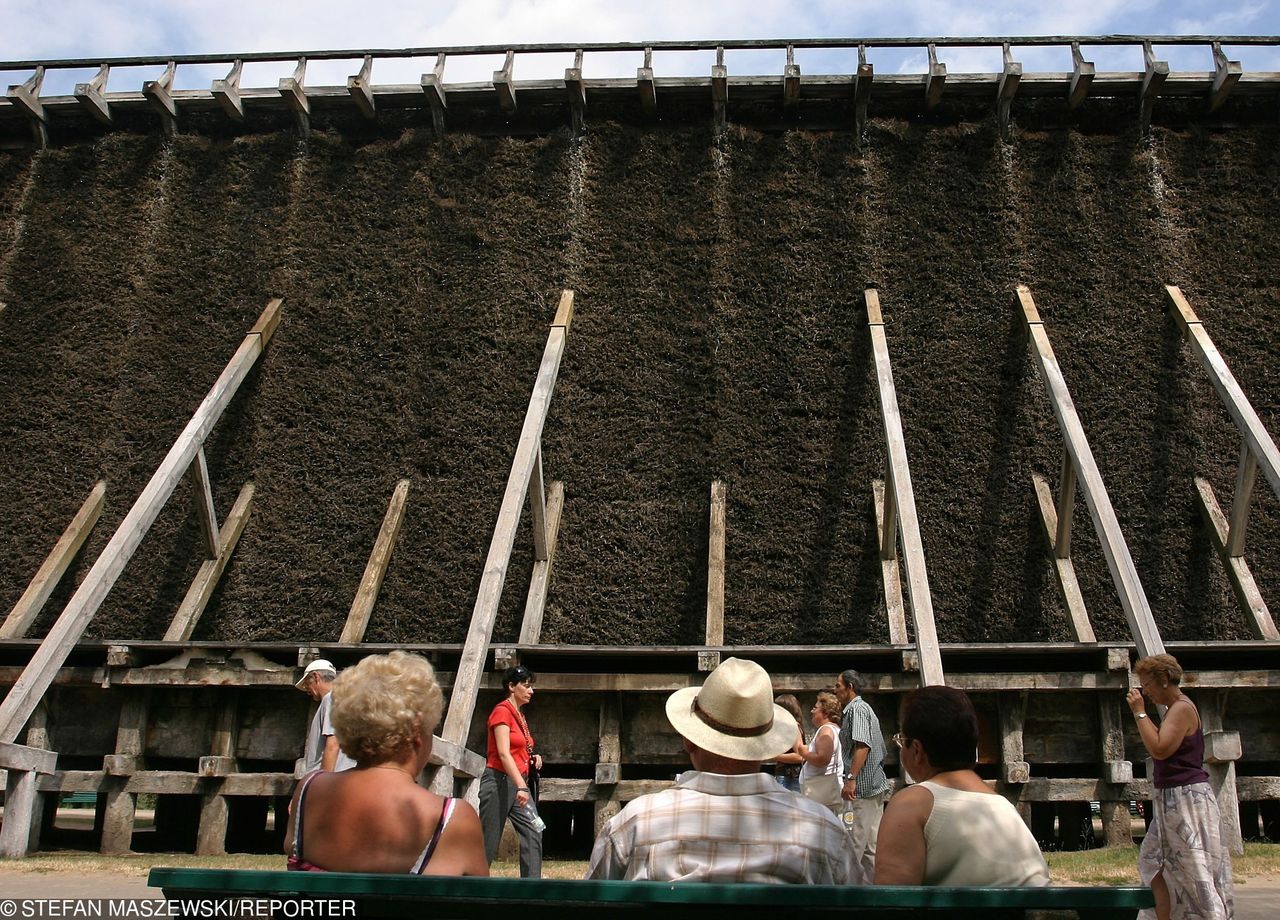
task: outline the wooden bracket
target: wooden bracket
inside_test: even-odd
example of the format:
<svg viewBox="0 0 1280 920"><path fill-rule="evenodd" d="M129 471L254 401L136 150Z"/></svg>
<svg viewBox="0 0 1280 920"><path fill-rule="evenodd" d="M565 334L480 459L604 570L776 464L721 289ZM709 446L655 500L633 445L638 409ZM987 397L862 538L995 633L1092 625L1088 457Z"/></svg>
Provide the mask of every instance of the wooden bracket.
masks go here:
<svg viewBox="0 0 1280 920"><path fill-rule="evenodd" d="M877 542L881 549L880 556L890 643L894 645L907 645L910 641L906 626L905 612L895 544L891 538L886 544L886 531L892 525L896 531L896 512L891 508L886 508L886 504L892 502L891 493L886 492L884 481L877 479L872 482L873 498L873 510L877 531ZM889 556L885 555L885 546L889 547Z"/></svg>
<svg viewBox="0 0 1280 920"><path fill-rule="evenodd" d="M398 483L389 502L380 530L376 539L339 640L342 644L357 644L362 642L392 554L397 541L406 506L411 480L402 478Z"/></svg>
<svg viewBox="0 0 1280 920"><path fill-rule="evenodd" d="M928 44L928 69L924 77L925 97L925 106L928 111L934 108L941 102L947 75L946 65L938 62L935 44Z"/></svg>
<svg viewBox="0 0 1280 920"><path fill-rule="evenodd" d="M446 60L446 55L442 53L438 55L432 72L422 75L421 80L422 89L427 98L427 103L432 115L433 125L437 138L443 138L445 130L445 120L444 116L447 109L447 96L444 88L443 77Z"/></svg>
<svg viewBox="0 0 1280 920"><path fill-rule="evenodd" d="M1169 64L1164 61L1156 61L1151 41L1143 41L1144 71L1139 100L1140 114L1140 127L1144 131L1149 127L1154 101L1169 74Z"/></svg>
<svg viewBox="0 0 1280 920"><path fill-rule="evenodd" d="M372 55L365 55L361 69L356 75L347 78L347 90L361 113L366 119L374 120L376 116L376 106L371 84Z"/></svg>
<svg viewBox="0 0 1280 920"><path fill-rule="evenodd" d="M105 99L106 86L109 74L109 65L102 64L97 74L87 83L76 83L74 91L74 95L77 101L85 111L102 124L110 125L113 121L109 105Z"/></svg>
<svg viewBox="0 0 1280 920"><path fill-rule="evenodd" d="M714 125L716 132L721 133L725 130L727 122L728 79L727 68L724 62L724 46L718 46L716 50L716 63L712 65L711 79Z"/></svg>
<svg viewBox="0 0 1280 920"><path fill-rule="evenodd" d="M1212 486L1208 481L1196 476L1195 483L1201 512L1206 522L1212 544L1222 562L1239 604L1245 615L1245 620L1254 638L1262 640L1280 641L1280 634L1244 557L1232 557L1227 550L1229 527L1228 521L1217 500Z"/></svg>
<svg viewBox="0 0 1280 920"><path fill-rule="evenodd" d="M997 102L998 118L1002 135L1007 136L1010 125L1011 106L1022 76L1023 68L1021 63L1012 60L1010 43L1004 43L1003 48L1003 68L998 85Z"/></svg>
<svg viewBox="0 0 1280 920"><path fill-rule="evenodd" d="M1209 111L1213 112L1220 108L1242 76L1242 67L1240 61L1229 61L1219 42L1215 41L1212 45L1212 51L1215 67L1214 77L1208 107Z"/></svg>
<svg viewBox="0 0 1280 920"><path fill-rule="evenodd" d="M656 113L656 91L652 61L652 48L645 48L643 66L637 69L637 86L642 108L647 115L651 116Z"/></svg>
<svg viewBox="0 0 1280 920"><path fill-rule="evenodd" d="M583 51L579 48L575 54L574 67L566 69L564 78L566 91L569 101L572 126L575 134L581 134L584 127L586 101L585 84L583 77Z"/></svg>
<svg viewBox="0 0 1280 920"><path fill-rule="evenodd" d="M794 63L794 45L788 45L786 49L786 61L783 74L783 102L784 108L791 108L799 101L801 78L801 72L800 67Z"/></svg>
<svg viewBox="0 0 1280 920"><path fill-rule="evenodd" d="M301 56L291 77L281 78L278 83L278 91L294 115L296 126L301 137L306 138L310 134L309 116L310 112L308 99L304 87L307 58Z"/></svg>
<svg viewBox="0 0 1280 920"><path fill-rule="evenodd" d="M210 601L212 596L249 519L255 489L252 483L247 483L242 488L221 528L217 531L215 549L200 567L163 637L165 641L185 642L190 639L196 624Z"/></svg>
<svg viewBox="0 0 1280 920"><path fill-rule="evenodd" d="M143 94L152 105L153 109L159 114L164 132L168 136L172 137L176 132L177 107L172 95L172 90L176 72L176 62L170 61L161 77L157 80L144 82L142 89Z"/></svg>
<svg viewBox="0 0 1280 920"><path fill-rule="evenodd" d="M1033 474L1033 483L1048 545L1060 596L1067 609L1067 614L1075 641L1093 643L1096 639L1078 582L1069 550L1070 517L1068 517L1066 532L1067 540L1062 540L1063 529L1062 520L1054 503L1048 482L1041 476ZM1059 491L1064 497L1060 504L1069 510L1074 501L1068 505L1064 491ZM1064 456L1064 468L1070 468L1070 459ZM1060 547L1066 545L1067 551L1064 555L1060 551Z"/></svg>
<svg viewBox="0 0 1280 920"><path fill-rule="evenodd" d="M1080 49L1079 42L1072 42L1072 47L1073 70L1068 91L1068 107L1073 110L1080 106L1088 94L1096 73L1095 65L1091 62L1085 61Z"/></svg>
<svg viewBox="0 0 1280 920"><path fill-rule="evenodd" d="M33 139L38 147L42 149L48 145L47 126L47 115L39 96L45 73L44 65L36 66L33 75L21 84L9 86L6 97L27 115L32 127Z"/></svg>
<svg viewBox="0 0 1280 920"><path fill-rule="evenodd" d="M867 111L871 87L874 77L874 66L866 60L866 45L859 45L858 52L858 63L854 80L854 95L855 129L859 143L865 134L867 117Z"/></svg>
<svg viewBox="0 0 1280 920"><path fill-rule="evenodd" d="M188 469L192 479L194 503L206 552L207 558L216 558L219 551L218 523L211 488L210 477L202 444Z"/></svg>
<svg viewBox="0 0 1280 920"><path fill-rule="evenodd" d="M724 617L726 516L726 489L723 480L714 480L711 485L710 504L705 642L706 646L722 646L724 642ZM719 665L721 657L720 651L707 650L699 653L699 671L710 671Z"/></svg>
<svg viewBox="0 0 1280 920"><path fill-rule="evenodd" d="M564 505L564 487L562 482L553 480L547 494L545 513L545 557L538 558L538 544L535 539L535 556L519 640L521 645L539 644L551 570L554 563L558 533Z"/></svg>
<svg viewBox="0 0 1280 920"><path fill-rule="evenodd" d="M211 93L227 116L233 120L242 122L245 117L243 102L240 95L240 84L243 68L243 62L236 58L226 78L216 79L211 84Z"/></svg>
<svg viewBox="0 0 1280 920"><path fill-rule="evenodd" d="M517 104L512 76L514 59L514 51L507 51L502 69L493 73L492 78L492 85L497 93L500 109L509 115L516 111Z"/></svg>

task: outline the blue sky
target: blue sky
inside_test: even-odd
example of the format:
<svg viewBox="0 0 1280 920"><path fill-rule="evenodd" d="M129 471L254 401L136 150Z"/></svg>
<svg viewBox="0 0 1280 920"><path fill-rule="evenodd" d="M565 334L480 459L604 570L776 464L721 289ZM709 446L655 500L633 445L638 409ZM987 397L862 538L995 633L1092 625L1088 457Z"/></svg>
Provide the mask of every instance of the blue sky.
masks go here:
<svg viewBox="0 0 1280 920"><path fill-rule="evenodd" d="M1157 34L1280 35L1280 0L1223 0L1216 2L1133 0L1092 0L1086 4L956 0L818 0L806 3L771 0L648 0L642 3L593 0L350 0L95 0L0 0L0 61L88 57L555 42L808 37ZM951 49L942 58L952 73L999 70L997 49ZM801 51L796 54L803 73L852 72L851 52ZM727 58L730 74L781 72L781 53L731 52ZM708 73L709 56L670 53L655 56L657 76ZM431 65L422 59L375 64L374 83L414 82ZM1062 49L1014 49L1027 70L1070 70L1070 59ZM459 58L449 64L446 81L483 80L500 65L500 59ZM634 75L636 55L587 56L587 77ZM544 55L518 58L515 78L560 76L570 60ZM1280 70L1280 49L1228 47L1228 54L1249 70ZM1102 70L1139 70L1142 64L1137 50L1096 48L1087 55ZM873 51L871 58L878 72L922 72L923 54ZM358 69L358 62L315 63L308 68L308 84L339 84ZM1175 70L1210 70L1208 49L1158 49ZM179 68L179 88L205 87L226 68ZM156 75L156 68L113 71L109 89L132 89ZM263 64L245 71L244 85L271 85L291 68ZM67 92L63 84L86 80L93 72L51 74L44 92ZM15 82L27 74L0 70L0 81Z"/></svg>

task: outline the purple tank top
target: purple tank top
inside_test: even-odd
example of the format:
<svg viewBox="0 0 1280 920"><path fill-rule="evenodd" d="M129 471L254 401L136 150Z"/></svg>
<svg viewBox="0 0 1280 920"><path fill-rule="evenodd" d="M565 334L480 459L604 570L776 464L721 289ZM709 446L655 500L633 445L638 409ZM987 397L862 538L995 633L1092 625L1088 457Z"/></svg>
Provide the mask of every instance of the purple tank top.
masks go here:
<svg viewBox="0 0 1280 920"><path fill-rule="evenodd" d="M1208 781L1209 777L1203 767L1204 759L1204 739L1202 726L1198 726L1194 733L1184 738L1178 748L1166 760L1154 759L1154 788L1161 789L1180 787Z"/></svg>

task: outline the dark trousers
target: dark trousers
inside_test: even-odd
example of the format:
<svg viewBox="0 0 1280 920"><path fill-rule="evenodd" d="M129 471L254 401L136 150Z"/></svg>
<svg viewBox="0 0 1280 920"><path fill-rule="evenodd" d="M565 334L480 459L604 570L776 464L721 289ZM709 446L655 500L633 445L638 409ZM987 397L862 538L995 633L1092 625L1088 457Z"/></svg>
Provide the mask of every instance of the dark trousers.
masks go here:
<svg viewBox="0 0 1280 920"><path fill-rule="evenodd" d="M520 847L520 876L528 878L541 878L542 848L542 835L534 826L528 809L516 806L516 787L504 771L487 766L480 780L479 801L479 816L481 821L487 861L491 864L496 857L506 819L511 820L518 836Z"/></svg>

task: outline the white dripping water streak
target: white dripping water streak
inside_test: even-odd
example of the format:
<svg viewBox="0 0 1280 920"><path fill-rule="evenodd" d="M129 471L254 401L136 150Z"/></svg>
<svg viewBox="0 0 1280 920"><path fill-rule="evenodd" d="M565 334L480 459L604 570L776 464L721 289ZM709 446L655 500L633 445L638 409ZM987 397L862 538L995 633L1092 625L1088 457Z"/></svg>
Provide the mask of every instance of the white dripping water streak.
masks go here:
<svg viewBox="0 0 1280 920"><path fill-rule="evenodd" d="M12 288L9 282L11 266L21 246L24 237L27 211L29 200L36 183L37 174L43 161L43 149L33 157L15 208L13 237L0 259L0 313L6 308L7 301L12 299Z"/></svg>
<svg viewBox="0 0 1280 920"><path fill-rule="evenodd" d="M723 317L731 308L726 292L730 287L725 254L728 250L727 242L732 235L730 189L732 177L732 159L722 142L713 142L711 149L712 164L715 178L712 187L712 212L714 219L716 244L713 250L711 268L711 314L706 325L710 353L713 358L717 355L721 342L721 325L715 321L716 313Z"/></svg>
<svg viewBox="0 0 1280 920"><path fill-rule="evenodd" d="M565 286L575 290L580 282L585 253L583 230L586 216L587 174L586 137L574 139L571 143L569 155L568 188L568 208L567 223L569 234L565 255Z"/></svg>

